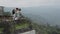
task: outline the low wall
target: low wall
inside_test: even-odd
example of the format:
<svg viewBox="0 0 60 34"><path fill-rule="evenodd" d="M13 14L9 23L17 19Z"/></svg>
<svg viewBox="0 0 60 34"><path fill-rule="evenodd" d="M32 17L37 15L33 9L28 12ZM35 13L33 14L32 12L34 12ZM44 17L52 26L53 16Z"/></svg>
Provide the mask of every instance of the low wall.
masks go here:
<svg viewBox="0 0 60 34"><path fill-rule="evenodd" d="M32 30L27 32L21 33L18 34L36 34L36 31L34 30Z"/></svg>

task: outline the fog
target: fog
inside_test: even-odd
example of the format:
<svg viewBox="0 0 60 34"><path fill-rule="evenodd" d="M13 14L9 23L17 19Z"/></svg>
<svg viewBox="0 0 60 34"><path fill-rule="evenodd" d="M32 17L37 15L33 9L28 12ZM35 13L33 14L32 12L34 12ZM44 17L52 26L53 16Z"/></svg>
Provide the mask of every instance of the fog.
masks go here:
<svg viewBox="0 0 60 34"><path fill-rule="evenodd" d="M34 21L38 23L46 23L44 24L48 23L52 25L60 25L60 7L58 6L42 6L38 7L27 7L23 8L22 6L21 10L22 8L22 14L29 17L30 18ZM6 11L4 12L8 11L12 12L12 9L14 8L10 7L5 7L4 11Z"/></svg>

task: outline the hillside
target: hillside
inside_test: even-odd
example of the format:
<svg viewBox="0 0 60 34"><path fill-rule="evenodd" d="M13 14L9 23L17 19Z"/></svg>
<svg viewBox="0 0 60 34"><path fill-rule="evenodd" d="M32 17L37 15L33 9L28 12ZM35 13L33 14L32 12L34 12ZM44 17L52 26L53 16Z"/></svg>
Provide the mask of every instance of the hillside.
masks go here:
<svg viewBox="0 0 60 34"><path fill-rule="evenodd" d="M15 30L16 30L16 34L18 31L20 33L26 32L31 30L31 26L33 30L36 30L36 34L60 34L60 28L58 26L50 26L50 24L47 24L47 25L42 25L41 23L40 25L37 24L33 22L30 19L26 18L24 21L22 21L22 23L18 24L15 25L15 28L16 28ZM7 26L9 23L5 22L6 26L5 27L7 26L8 27L7 31L9 31L9 29L11 29L10 32L13 32L14 28L11 29L11 27ZM0 27L0 34L3 31L3 28ZM10 22L11 23L10 26L14 23ZM31 25L30 30L29 27ZM1 26L3 23L2 24L0 23Z"/></svg>
<svg viewBox="0 0 60 34"><path fill-rule="evenodd" d="M57 26L50 26L48 23L45 27L45 25L38 25L35 23L33 23L33 29L37 30L36 31L36 34L60 34L60 28Z"/></svg>
<svg viewBox="0 0 60 34"><path fill-rule="evenodd" d="M19 32L20 33L32 30L32 27L30 21L26 18L24 16L24 19L21 19L17 22L12 20L12 19L13 18L9 19L5 17L5 21L3 17L3 19L2 22L0 19L0 33L6 34L11 33L9 34L13 33L17 33L16 34Z"/></svg>

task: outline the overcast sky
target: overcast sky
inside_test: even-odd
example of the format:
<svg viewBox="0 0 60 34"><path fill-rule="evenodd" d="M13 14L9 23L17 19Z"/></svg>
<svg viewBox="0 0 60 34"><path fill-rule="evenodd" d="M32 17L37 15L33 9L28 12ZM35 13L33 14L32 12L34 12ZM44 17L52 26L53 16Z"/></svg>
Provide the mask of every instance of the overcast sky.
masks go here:
<svg viewBox="0 0 60 34"><path fill-rule="evenodd" d="M0 0L0 6L13 7L31 7L44 6L51 6L60 5L60 0Z"/></svg>

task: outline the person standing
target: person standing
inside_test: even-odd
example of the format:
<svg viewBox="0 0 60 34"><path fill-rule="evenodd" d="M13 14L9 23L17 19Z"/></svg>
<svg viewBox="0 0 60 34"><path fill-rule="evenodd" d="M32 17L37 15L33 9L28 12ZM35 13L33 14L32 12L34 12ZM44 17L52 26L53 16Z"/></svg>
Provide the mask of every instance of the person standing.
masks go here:
<svg viewBox="0 0 60 34"><path fill-rule="evenodd" d="M14 20L16 24L20 24L22 22L20 20L22 16L21 11L21 9L17 8L12 10L13 16L13 22Z"/></svg>

